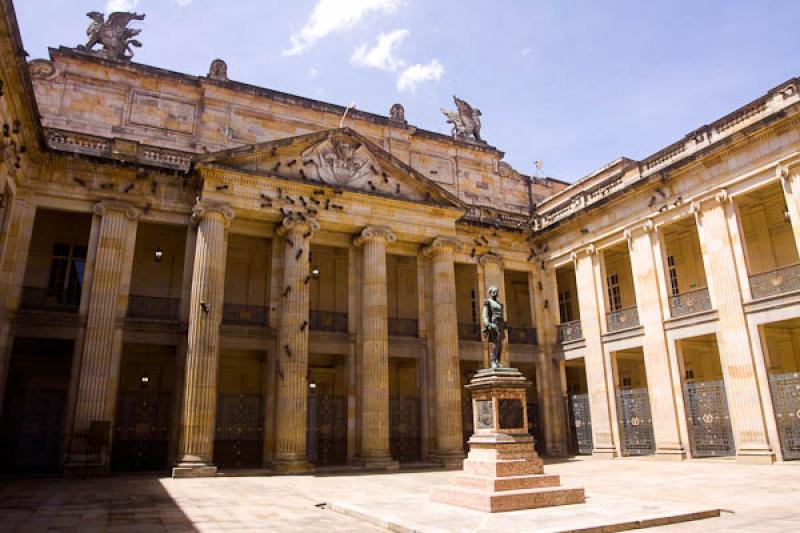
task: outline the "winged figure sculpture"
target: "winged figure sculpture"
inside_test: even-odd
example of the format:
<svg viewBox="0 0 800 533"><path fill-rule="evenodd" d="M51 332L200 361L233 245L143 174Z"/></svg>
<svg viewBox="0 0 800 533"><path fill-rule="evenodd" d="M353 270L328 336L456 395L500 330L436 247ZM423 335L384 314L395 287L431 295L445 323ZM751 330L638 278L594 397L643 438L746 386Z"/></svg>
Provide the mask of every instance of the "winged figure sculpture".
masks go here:
<svg viewBox="0 0 800 533"><path fill-rule="evenodd" d="M80 45L76 48L85 51L92 51L95 46L100 44L102 49L94 52L104 57L112 59L129 61L134 55L132 47L141 47L142 43L133 38L141 32L141 29L135 29L127 27L130 22L135 20L139 21L145 19L145 14L141 14L129 12L115 12L109 15L107 20L102 12L93 11L86 14L91 20L86 32L88 37L86 45Z"/></svg>

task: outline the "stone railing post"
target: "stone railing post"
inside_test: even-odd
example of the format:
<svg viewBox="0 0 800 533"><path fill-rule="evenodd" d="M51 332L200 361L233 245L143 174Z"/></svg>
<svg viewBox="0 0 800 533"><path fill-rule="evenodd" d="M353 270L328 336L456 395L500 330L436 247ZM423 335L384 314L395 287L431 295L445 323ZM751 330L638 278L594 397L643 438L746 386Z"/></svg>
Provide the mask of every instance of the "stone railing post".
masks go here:
<svg viewBox="0 0 800 533"><path fill-rule="evenodd" d="M433 457L449 468L460 468L464 458L462 438L461 393L455 274L453 251L458 248L458 240L450 237L437 237L424 253L431 258L432 280L433 343L434 349L435 375L436 435L436 448L432 453Z"/></svg>
<svg viewBox="0 0 800 533"><path fill-rule="evenodd" d="M215 432L219 351L219 328L222 320L227 243L226 231L235 214L232 208L225 203L201 202L194 207L192 219L198 225L197 230L191 289L181 424L176 465L173 469L173 477L191 477L213 475L216 471L213 461L213 449Z"/></svg>

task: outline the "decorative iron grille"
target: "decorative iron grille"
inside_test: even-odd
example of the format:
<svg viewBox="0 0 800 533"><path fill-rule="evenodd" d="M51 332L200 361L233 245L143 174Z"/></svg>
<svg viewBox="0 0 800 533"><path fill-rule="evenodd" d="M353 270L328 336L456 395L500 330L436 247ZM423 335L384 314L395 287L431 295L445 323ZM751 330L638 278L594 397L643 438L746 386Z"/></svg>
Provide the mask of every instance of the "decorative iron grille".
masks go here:
<svg viewBox="0 0 800 533"><path fill-rule="evenodd" d="M767 297L791 291L800 290L800 263L768 272L750 276L750 283L752 295L754 299Z"/></svg>
<svg viewBox="0 0 800 533"><path fill-rule="evenodd" d="M508 342L511 344L519 344L534 345L538 344L537 333L536 328L530 327L507 327L508 337Z"/></svg>
<svg viewBox="0 0 800 533"><path fill-rule="evenodd" d="M582 339L583 337L582 328L580 320L576 320L574 321L566 322L558 325L558 337L561 343Z"/></svg>
<svg viewBox="0 0 800 533"><path fill-rule="evenodd" d="M609 332L617 331L638 326L640 325L638 310L637 306L633 306L613 312L607 314L607 326Z"/></svg>
<svg viewBox="0 0 800 533"><path fill-rule="evenodd" d="M654 453L655 447L651 413L647 388L637 389L617 389L618 416L621 436L622 455L645 455Z"/></svg>
<svg viewBox="0 0 800 533"><path fill-rule="evenodd" d="M214 460L220 467L227 468L260 467L262 463L262 455L263 421L262 408L263 401L262 394L222 393L218 395L215 439L214 446Z"/></svg>
<svg viewBox="0 0 800 533"><path fill-rule="evenodd" d="M591 414L588 394L571 394L568 398L568 409L573 448L577 454L591 454L593 450L593 444Z"/></svg>
<svg viewBox="0 0 800 533"><path fill-rule="evenodd" d="M468 442L474 431L473 410L471 394L467 392L466 393L462 392L461 401L462 424L463 444L464 451L466 454L469 450Z"/></svg>
<svg viewBox="0 0 800 533"><path fill-rule="evenodd" d="M707 287L695 290L683 293L670 297L669 301L671 316L678 317L695 313L711 309L711 301Z"/></svg>
<svg viewBox="0 0 800 533"><path fill-rule="evenodd" d="M307 445L309 461L319 465L337 465L346 464L347 460L347 398L343 396L327 395L313 393L308 395L307 428Z"/></svg>
<svg viewBox="0 0 800 533"><path fill-rule="evenodd" d="M172 298L155 297L134 295L130 295L128 303L127 316L130 318L174 321L178 319L180 300Z"/></svg>
<svg viewBox="0 0 800 533"><path fill-rule="evenodd" d="M262 306L257 306L227 303L223 305L223 315L222 322L226 324L252 326L259 326L263 327L267 325L268 312L266 307Z"/></svg>
<svg viewBox="0 0 800 533"><path fill-rule="evenodd" d="M399 318L395 317L389 317L388 322L388 326L389 334L394 336L409 337L418 337L418 320L416 319Z"/></svg>
<svg viewBox="0 0 800 533"><path fill-rule="evenodd" d="M770 374L769 380L772 393L775 416L780 437L783 459L800 459L800 372L779 374Z"/></svg>
<svg viewBox="0 0 800 533"><path fill-rule="evenodd" d="M332 312L328 311L312 310L310 313L310 330L344 333L348 331L348 313Z"/></svg>
<svg viewBox="0 0 800 533"><path fill-rule="evenodd" d="M115 420L114 441L112 451L112 468L118 471L151 471L164 469L167 465L167 454L172 398L171 393L160 393L156 391L143 390L120 392Z"/></svg>
<svg viewBox="0 0 800 533"><path fill-rule="evenodd" d="M534 443L536 452L541 456L544 456L547 452L546 441L544 431L544 423L540 416L537 401L535 397L528 396L526 403L527 420L529 433L534 437Z"/></svg>
<svg viewBox="0 0 800 533"><path fill-rule="evenodd" d="M481 333L479 325L475 323L458 323L458 335L460 339L467 340L475 340L479 341L483 339L481 339Z"/></svg>
<svg viewBox="0 0 800 533"><path fill-rule="evenodd" d="M687 417L689 425L692 457L701 457L726 456L735 454L735 447L723 381L707 381L709 382L684 383L684 389L686 400Z"/></svg>
<svg viewBox="0 0 800 533"><path fill-rule="evenodd" d="M402 462L410 462L419 461L421 457L421 431L420 427L419 398L415 396L390 396L390 450L393 459Z"/></svg>
<svg viewBox="0 0 800 533"><path fill-rule="evenodd" d="M50 311L70 313L76 313L79 307L81 295L80 290L69 290L65 288L59 288L53 289L49 288L29 287L24 287L22 292L21 309L31 310Z"/></svg>

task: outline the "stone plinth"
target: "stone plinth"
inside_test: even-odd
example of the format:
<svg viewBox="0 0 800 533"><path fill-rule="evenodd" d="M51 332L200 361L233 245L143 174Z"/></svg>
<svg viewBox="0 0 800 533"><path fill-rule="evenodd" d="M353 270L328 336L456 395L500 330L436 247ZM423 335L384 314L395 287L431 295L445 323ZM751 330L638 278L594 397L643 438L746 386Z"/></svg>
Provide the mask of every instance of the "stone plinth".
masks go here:
<svg viewBox="0 0 800 533"><path fill-rule="evenodd" d="M489 512L499 512L585 502L583 488L565 488L560 486L559 475L545 475L542 462L535 451L533 438L528 431L526 405L526 391L531 385L517 369L509 368L481 369L466 387L472 393L474 432L469 441L470 450L462 473L456 476L449 486L433 487L431 496L434 501Z"/></svg>

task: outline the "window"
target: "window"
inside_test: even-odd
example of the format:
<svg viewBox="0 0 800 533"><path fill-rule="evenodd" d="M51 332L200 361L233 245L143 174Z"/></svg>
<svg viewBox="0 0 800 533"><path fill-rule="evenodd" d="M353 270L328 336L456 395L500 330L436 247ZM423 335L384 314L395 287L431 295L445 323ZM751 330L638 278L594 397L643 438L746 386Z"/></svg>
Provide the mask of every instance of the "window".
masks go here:
<svg viewBox="0 0 800 533"><path fill-rule="evenodd" d="M632 387L632 381L631 377L627 376L623 376L625 377L621 377L621 388L625 388L628 389Z"/></svg>
<svg viewBox="0 0 800 533"><path fill-rule="evenodd" d="M570 291L558 292L559 305L560 319L561 323L564 323L573 321L573 311L571 301L571 295Z"/></svg>
<svg viewBox="0 0 800 533"><path fill-rule="evenodd" d="M607 281L609 302L609 308L610 312L616 312L622 310L621 300L621 296L619 284L618 274L614 273L607 277Z"/></svg>
<svg viewBox="0 0 800 533"><path fill-rule="evenodd" d="M667 258L668 268L668 274L669 278L670 292L671 296L676 296L679 294L679 290L677 273L674 256L670 256Z"/></svg>
<svg viewBox="0 0 800 533"><path fill-rule="evenodd" d="M685 379L688 381L690 381L694 379L694 374L692 369L687 369L689 368L685 369Z"/></svg>
<svg viewBox="0 0 800 533"><path fill-rule="evenodd" d="M63 244L54 244L53 249L48 287L48 297L53 299L60 304L75 306L79 305L84 274L87 249L86 246Z"/></svg>

